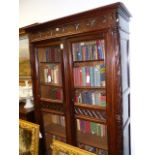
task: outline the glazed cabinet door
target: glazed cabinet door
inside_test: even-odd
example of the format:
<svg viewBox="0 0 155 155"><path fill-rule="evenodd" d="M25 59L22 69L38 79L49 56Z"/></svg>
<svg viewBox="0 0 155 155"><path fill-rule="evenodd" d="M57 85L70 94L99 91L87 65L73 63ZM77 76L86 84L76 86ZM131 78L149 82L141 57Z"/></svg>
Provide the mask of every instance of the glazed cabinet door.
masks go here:
<svg viewBox="0 0 155 155"><path fill-rule="evenodd" d="M52 139L57 139L61 141L66 142L66 121L64 108L65 106L65 102L64 91L65 83L63 77L64 73L63 66L63 52L62 43L58 42L52 42L52 41L47 44L45 44L41 43L35 46L36 66L36 72L38 79L37 78L37 83L36 90L39 103L38 104L41 117L41 122L43 129L43 136L44 142L46 146L46 153L47 155L51 155L51 150L50 145L52 141Z"/></svg>
<svg viewBox="0 0 155 155"><path fill-rule="evenodd" d="M70 55L70 63L71 77L72 103L74 106L74 110L76 126L76 142L77 146L81 148L98 154L99 155L108 155L108 137L107 133L108 129L107 122L107 115L106 108L107 108L106 95L106 40L103 34L101 33L99 34L91 35L74 38L69 40Z"/></svg>

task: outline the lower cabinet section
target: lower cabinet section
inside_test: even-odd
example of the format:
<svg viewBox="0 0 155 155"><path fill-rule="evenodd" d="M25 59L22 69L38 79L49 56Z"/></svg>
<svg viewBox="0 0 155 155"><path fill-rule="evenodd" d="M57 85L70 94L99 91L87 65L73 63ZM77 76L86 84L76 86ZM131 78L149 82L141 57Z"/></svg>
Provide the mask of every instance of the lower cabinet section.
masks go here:
<svg viewBox="0 0 155 155"><path fill-rule="evenodd" d="M95 153L99 155L107 155L108 153L107 135L107 126L102 124L97 123L83 120L81 119L77 119L77 135L78 147L79 147L88 151Z"/></svg>
<svg viewBox="0 0 155 155"><path fill-rule="evenodd" d="M45 136L46 150L47 155L52 155L52 151L50 147L51 144L53 139L58 140L64 142L66 142L65 125L65 117L63 116L50 113L47 113L43 112L44 128L45 132Z"/></svg>

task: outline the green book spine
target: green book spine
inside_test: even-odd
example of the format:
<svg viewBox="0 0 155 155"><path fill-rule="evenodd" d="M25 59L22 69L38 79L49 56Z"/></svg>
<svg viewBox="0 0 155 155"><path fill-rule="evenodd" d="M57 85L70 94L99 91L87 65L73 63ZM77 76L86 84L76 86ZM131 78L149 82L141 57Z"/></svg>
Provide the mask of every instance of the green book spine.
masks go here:
<svg viewBox="0 0 155 155"><path fill-rule="evenodd" d="M85 67L82 67L82 85L85 86L86 86L86 76Z"/></svg>
<svg viewBox="0 0 155 155"><path fill-rule="evenodd" d="M91 133L94 134L96 134L97 133L96 124L97 123L91 122L90 125L91 129Z"/></svg>

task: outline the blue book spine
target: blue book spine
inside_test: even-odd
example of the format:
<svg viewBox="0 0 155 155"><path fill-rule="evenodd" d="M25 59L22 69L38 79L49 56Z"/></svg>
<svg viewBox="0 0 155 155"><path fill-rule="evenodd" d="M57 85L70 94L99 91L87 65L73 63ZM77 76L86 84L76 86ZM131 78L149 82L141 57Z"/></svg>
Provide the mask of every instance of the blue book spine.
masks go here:
<svg viewBox="0 0 155 155"><path fill-rule="evenodd" d="M88 97L88 104L92 104L92 93L90 92L87 93Z"/></svg>
<svg viewBox="0 0 155 155"><path fill-rule="evenodd" d="M84 94L85 102L87 105L89 101L88 100L88 92L85 91Z"/></svg>
<svg viewBox="0 0 155 155"><path fill-rule="evenodd" d="M85 103L88 104L88 95L86 91L84 93Z"/></svg>
<svg viewBox="0 0 155 155"><path fill-rule="evenodd" d="M95 78L96 76L95 83L96 81L95 85L96 84L95 86L100 86L100 67L101 66L97 65L95 67Z"/></svg>
<svg viewBox="0 0 155 155"><path fill-rule="evenodd" d="M104 40L101 40L102 53L102 58L105 59L105 49Z"/></svg>
<svg viewBox="0 0 155 155"><path fill-rule="evenodd" d="M89 60L89 48L87 44L86 49L86 60Z"/></svg>

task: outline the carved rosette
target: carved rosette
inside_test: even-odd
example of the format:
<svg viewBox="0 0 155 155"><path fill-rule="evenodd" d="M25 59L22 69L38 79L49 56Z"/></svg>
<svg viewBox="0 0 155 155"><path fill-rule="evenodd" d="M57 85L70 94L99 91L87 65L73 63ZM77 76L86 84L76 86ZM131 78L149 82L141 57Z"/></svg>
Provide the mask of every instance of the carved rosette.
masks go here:
<svg viewBox="0 0 155 155"><path fill-rule="evenodd" d="M31 33L30 36L30 41L33 42L43 40L60 37L76 34L87 32L95 30L99 30L113 26L117 23L116 18L116 13L114 12L108 12L108 13L101 15L100 15L96 17L88 18L84 20L79 20L75 22L64 24L60 26L58 25L57 27L53 27L46 29L42 30L39 32L35 33Z"/></svg>

